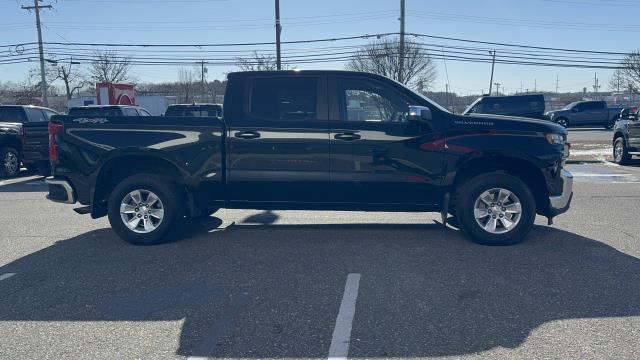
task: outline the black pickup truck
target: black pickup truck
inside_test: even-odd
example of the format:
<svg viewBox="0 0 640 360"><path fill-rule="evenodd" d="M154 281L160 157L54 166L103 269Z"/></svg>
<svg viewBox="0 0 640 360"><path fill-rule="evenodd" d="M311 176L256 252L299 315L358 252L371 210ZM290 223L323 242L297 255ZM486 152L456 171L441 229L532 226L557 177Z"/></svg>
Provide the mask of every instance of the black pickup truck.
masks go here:
<svg viewBox="0 0 640 360"><path fill-rule="evenodd" d="M476 242L493 245L512 244L522 240L532 227L536 213L551 218L568 210L572 195L572 175L562 168L568 152L565 129L551 122L491 115L456 116L426 98L387 78L371 74L340 71L280 71L276 72L241 72L228 74L223 117L54 117L50 125L52 177L48 178L50 200L88 205L76 210L96 218L107 215L114 231L122 238L134 244L156 244L185 217L207 216L219 208L284 209L440 212L444 220L451 213L459 227Z"/></svg>
<svg viewBox="0 0 640 360"><path fill-rule="evenodd" d="M44 168L48 167L48 143L47 124L51 116L58 114L53 110L41 107L22 105L6 105L0 107L0 178L16 176L19 172L21 163L30 168L37 168L46 173ZM31 131L31 130L39 127L41 134ZM26 134L30 132L33 136L27 141Z"/></svg>

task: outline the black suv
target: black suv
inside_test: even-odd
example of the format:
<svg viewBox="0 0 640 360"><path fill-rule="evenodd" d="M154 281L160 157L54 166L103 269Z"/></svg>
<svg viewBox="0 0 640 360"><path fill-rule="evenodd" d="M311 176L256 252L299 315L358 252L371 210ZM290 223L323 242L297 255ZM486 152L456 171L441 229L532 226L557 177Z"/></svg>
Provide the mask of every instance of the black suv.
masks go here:
<svg viewBox="0 0 640 360"><path fill-rule="evenodd" d="M21 163L28 167L39 166L40 162L46 163L49 159L44 155L47 151L48 143L35 146L27 146L24 139L24 127L31 123L37 123L46 124L53 115L59 114L53 110L42 107L22 105L8 105L6 106L0 106L0 178L16 176L20 170ZM24 158L24 154L29 155L27 160Z"/></svg>

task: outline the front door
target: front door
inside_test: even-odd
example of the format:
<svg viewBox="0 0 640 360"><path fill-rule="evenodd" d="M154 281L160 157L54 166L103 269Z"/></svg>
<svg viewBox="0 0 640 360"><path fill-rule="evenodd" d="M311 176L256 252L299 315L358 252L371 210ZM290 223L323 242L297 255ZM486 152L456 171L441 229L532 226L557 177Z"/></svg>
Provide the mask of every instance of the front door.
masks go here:
<svg viewBox="0 0 640 360"><path fill-rule="evenodd" d="M331 193L335 202L379 205L400 204L417 204L421 205L436 204L442 201L436 187L440 183L443 167L443 140L428 122L422 123L407 121L409 105L416 105L404 88L392 83L363 77L335 76L329 82L330 94L335 94L331 101L330 117L331 121Z"/></svg>
<svg viewBox="0 0 640 360"><path fill-rule="evenodd" d="M327 117L326 92L326 76L300 75L287 73L287 75L269 75L249 77L245 82L240 109L233 109L227 121L228 125L228 181L229 200L237 206L247 206L247 202L256 203L317 202L326 201L325 193L329 184L329 129Z"/></svg>

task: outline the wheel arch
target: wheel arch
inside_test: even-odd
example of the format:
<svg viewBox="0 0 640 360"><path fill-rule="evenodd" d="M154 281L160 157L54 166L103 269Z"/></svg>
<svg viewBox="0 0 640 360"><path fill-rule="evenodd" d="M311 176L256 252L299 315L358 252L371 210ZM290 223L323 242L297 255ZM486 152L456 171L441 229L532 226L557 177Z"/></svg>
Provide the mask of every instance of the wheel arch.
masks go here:
<svg viewBox="0 0 640 360"><path fill-rule="evenodd" d="M175 163L163 157L152 154L123 154L111 158L104 162L97 173L93 187L91 197L92 217L97 218L107 215L107 202L110 194L117 184L126 178L135 174L148 173L174 184L186 194L188 192L185 175ZM186 199L192 199L189 195Z"/></svg>
<svg viewBox="0 0 640 360"><path fill-rule="evenodd" d="M502 171L519 179L529 187L534 196L536 207L536 213L541 214L548 213L549 201L549 192L547 188L546 181L542 171L536 164L529 160L523 158L504 156L494 156L481 156L470 159L461 165L454 178L452 184L453 195L456 189L470 179L478 175L491 172ZM455 200L450 203L455 204Z"/></svg>

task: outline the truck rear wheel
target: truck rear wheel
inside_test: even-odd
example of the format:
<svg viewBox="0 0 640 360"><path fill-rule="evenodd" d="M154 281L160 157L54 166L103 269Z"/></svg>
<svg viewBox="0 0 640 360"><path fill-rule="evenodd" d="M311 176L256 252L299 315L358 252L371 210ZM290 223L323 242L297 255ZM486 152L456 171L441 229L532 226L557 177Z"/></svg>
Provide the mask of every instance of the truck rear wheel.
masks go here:
<svg viewBox="0 0 640 360"><path fill-rule="evenodd" d="M178 191L168 182L160 180L150 174L138 174L125 179L116 186L108 200L108 218L113 229L119 237L128 242L137 245L152 245L160 243L175 227L182 216L183 210Z"/></svg>
<svg viewBox="0 0 640 360"><path fill-rule="evenodd" d="M9 147L0 148L0 178L8 178L16 176L20 171L20 164L21 162L17 151L13 148Z"/></svg>
<svg viewBox="0 0 640 360"><path fill-rule="evenodd" d="M629 163L631 159L631 155L628 153L628 149L626 145L625 141L623 137L617 137L614 143L613 156L614 162L620 165L625 165Z"/></svg>
<svg viewBox="0 0 640 360"><path fill-rule="evenodd" d="M493 172L479 175L467 181L457 190L456 201L457 218L461 228L474 242L485 245L511 245L522 241L531 229L535 220L536 212L535 200L528 186L518 178L501 172Z"/></svg>

